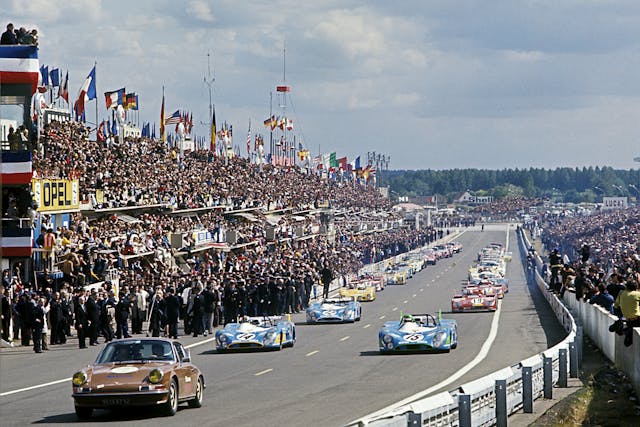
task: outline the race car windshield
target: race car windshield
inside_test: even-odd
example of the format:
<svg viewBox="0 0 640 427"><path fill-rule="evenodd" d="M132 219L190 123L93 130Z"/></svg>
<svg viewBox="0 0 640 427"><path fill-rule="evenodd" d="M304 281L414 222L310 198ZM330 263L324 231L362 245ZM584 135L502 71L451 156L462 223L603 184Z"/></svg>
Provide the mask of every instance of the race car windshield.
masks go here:
<svg viewBox="0 0 640 427"><path fill-rule="evenodd" d="M174 356L170 342L150 340L141 340L137 341L113 342L108 344L98 357L97 364L112 363L122 364L123 363L143 363L153 361L174 361Z"/></svg>

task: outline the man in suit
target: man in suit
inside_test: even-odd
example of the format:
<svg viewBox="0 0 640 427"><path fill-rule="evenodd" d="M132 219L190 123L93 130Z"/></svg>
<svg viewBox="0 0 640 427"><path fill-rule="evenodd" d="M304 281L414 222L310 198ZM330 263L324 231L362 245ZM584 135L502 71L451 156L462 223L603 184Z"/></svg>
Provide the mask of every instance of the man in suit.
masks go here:
<svg viewBox="0 0 640 427"><path fill-rule="evenodd" d="M40 298L35 306L33 306L32 311L31 320L32 318L32 331L33 344L34 352L39 353L43 353L42 340L42 332L44 327L45 319L45 313L43 308L45 300L44 298Z"/></svg>
<svg viewBox="0 0 640 427"><path fill-rule="evenodd" d="M78 297L76 310L75 311L75 327L77 331L78 336L79 348L87 348L86 343L86 339L88 327L88 318L85 301L86 302L84 294Z"/></svg>
<svg viewBox="0 0 640 427"><path fill-rule="evenodd" d="M94 288L91 293L85 304L88 322L89 322L88 326L87 335L89 339L89 344L93 346L98 344L98 340L99 312L99 308L97 302L97 292Z"/></svg>
<svg viewBox="0 0 640 427"><path fill-rule="evenodd" d="M171 286L167 290L167 295L165 299L165 307L166 311L167 323L169 327L169 337L176 339L178 338L178 323L180 315L181 303L180 298L174 294L174 290Z"/></svg>

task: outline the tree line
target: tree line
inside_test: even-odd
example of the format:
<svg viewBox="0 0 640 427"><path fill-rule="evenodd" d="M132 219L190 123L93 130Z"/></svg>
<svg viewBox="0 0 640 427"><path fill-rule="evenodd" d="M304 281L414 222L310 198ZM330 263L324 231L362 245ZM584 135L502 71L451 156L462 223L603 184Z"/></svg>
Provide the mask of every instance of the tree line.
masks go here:
<svg viewBox="0 0 640 427"><path fill-rule="evenodd" d="M596 202L603 196L624 196L636 198L640 196L640 169L618 170L611 167L596 167L546 169L542 168L489 170L485 169L414 170L394 170L384 171L377 179L380 186L389 186L393 196L410 196L408 197L437 195L446 196L450 201L457 194L467 191L480 196L489 195L498 198L508 196L545 197L567 202Z"/></svg>

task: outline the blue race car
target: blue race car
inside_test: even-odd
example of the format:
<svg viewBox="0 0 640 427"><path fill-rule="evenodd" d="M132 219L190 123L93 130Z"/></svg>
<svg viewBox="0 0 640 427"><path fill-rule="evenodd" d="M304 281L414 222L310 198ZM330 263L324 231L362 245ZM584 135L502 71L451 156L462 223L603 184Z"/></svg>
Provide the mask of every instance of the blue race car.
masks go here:
<svg viewBox="0 0 640 427"><path fill-rule="evenodd" d="M234 350L279 350L285 347L293 347L296 339L295 324L289 320L284 320L279 316L263 317L245 317L238 323L229 323L223 329L216 332L216 347L219 352Z"/></svg>
<svg viewBox="0 0 640 427"><path fill-rule="evenodd" d="M449 351L457 347L457 325L455 320L437 318L429 314L407 314L402 316L399 321L391 321L384 324L379 333L379 348L381 353L386 353L420 351Z"/></svg>
<svg viewBox="0 0 640 427"><path fill-rule="evenodd" d="M333 298L331 299L325 299L321 302L314 303L306 309L307 324L324 323L342 323L359 321L361 317L361 303L352 298Z"/></svg>

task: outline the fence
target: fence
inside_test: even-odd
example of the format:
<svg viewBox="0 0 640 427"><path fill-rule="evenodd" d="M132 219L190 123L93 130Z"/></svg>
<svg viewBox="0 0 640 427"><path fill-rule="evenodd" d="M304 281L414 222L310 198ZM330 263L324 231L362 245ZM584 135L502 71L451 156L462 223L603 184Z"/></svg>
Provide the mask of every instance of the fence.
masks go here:
<svg viewBox="0 0 640 427"><path fill-rule="evenodd" d="M506 426L508 416L521 409L526 413L532 413L535 400L541 397L549 399L553 397L553 386L567 387L567 377L577 378L582 351L582 331L568 310L554 294L548 291L546 284L539 273L543 261L538 257L537 261L538 267L533 273L535 282L553 310L556 316L568 334L562 342L540 354L535 355L516 364L460 386L454 390L437 394L399 407L383 414L358 420L350 425L355 426L393 427L416 426L456 426L463 427L497 425ZM521 256L525 257L530 244L521 230L519 236ZM633 345L640 345L637 339Z"/></svg>

